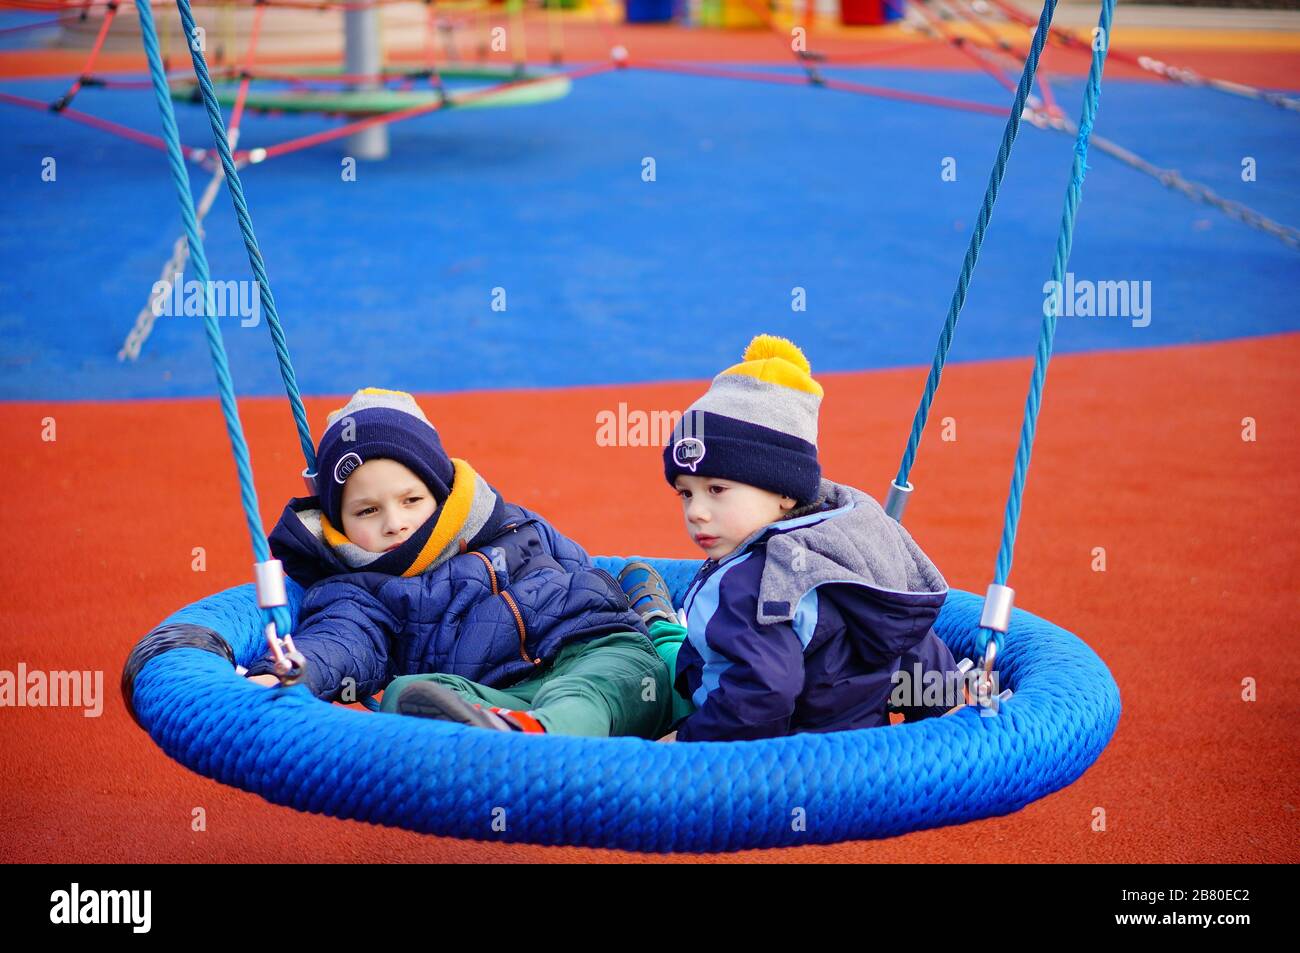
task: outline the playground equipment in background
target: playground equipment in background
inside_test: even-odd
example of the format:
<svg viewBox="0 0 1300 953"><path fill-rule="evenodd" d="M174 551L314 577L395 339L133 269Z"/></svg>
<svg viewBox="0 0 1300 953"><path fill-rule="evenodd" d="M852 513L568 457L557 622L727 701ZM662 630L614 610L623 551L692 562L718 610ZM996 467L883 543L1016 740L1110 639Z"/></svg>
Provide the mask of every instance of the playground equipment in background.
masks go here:
<svg viewBox="0 0 1300 953"><path fill-rule="evenodd" d="M544 71L528 66L526 43L510 44L513 72L491 73L504 66L466 65L445 10L467 10L475 14L470 44L482 60L495 8L486 3L428 4L423 62L418 66L387 69L343 64L333 76L267 71L256 64L260 23L268 11L302 6L299 0L247 0L251 27L241 63L212 71L217 104L233 103L228 127L232 148L238 143L245 102L273 111L328 111L348 118L344 125L256 148L234 149L237 169L346 137L349 156L380 157L387 153L386 127L447 107L462 108L490 103L540 103L563 94L572 79L626 67L767 83L805 83L839 91L999 116L1001 109L988 104L877 86L827 73L831 68L870 64L931 42L946 45L972 61L1010 92L1017 88L1003 67L1028 52L1020 38L1034 18L1003 0L945 1L881 0L886 10L915 14L896 29L916 35L913 40L858 52L828 54L790 47L790 30L805 24L805 40L813 44L816 35L807 30L813 12L805 0L790 0L775 14L760 0L737 0L758 13L804 75L638 59L632 61L606 21L615 0L588 0L596 23L609 41L609 62L578 69ZM0 92L0 102L61 116L156 149L166 148L160 138L72 108L73 99L86 88L132 90L148 83L97 76L94 67L118 8L110 5L101 19L89 57L68 90L53 103ZM1300 250L1300 231L1141 157L1120 144L1093 133L1092 146L1171 189ZM1291 111L1300 111L1300 99L1112 48L1108 53L1172 83L1203 88ZM158 289L141 308L117 355L121 361L137 358L153 327L155 301L171 293L171 278L184 270L187 244L181 235L159 273ZM1073 136L1079 131L1058 108L1046 73L1037 71L1038 94L1026 99L1024 118L1037 127ZM198 219L203 221L225 177L211 150L181 146L182 158L212 171L212 177L197 206ZM564 61L564 32L557 6L548 2L541 14L552 68ZM1046 36L1066 51L1092 57L1091 39L1052 25ZM321 0L321 10L346 6L359 13L391 5L393 0ZM525 35L522 0L499 5L516 36ZM229 36L215 48L233 58L238 37ZM413 90L427 72L431 94ZM477 82L455 73L479 68ZM287 83L287 88L267 90L270 82ZM192 81L177 91L194 95ZM93 0L70 5L88 10Z"/></svg>
<svg viewBox="0 0 1300 953"><path fill-rule="evenodd" d="M434 104L462 108L482 108L535 105L564 97L572 86L567 75L520 71L507 67L465 65L432 71L426 68L390 67L370 78L383 83L399 83L396 89L383 84L367 88L343 88L355 79L337 66L290 66L273 72L259 71L259 77L280 88L251 90L244 98L245 109L257 112L285 113L308 112L350 117L381 115ZM240 81L230 78L213 83L218 104L232 107L239 99ZM176 101L202 102L197 82L179 79L171 83L171 94ZM412 89L414 82L431 83L426 89ZM326 83L340 84L338 88L325 88Z"/></svg>
<svg viewBox="0 0 1300 953"><path fill-rule="evenodd" d="M902 3L892 3L888 0L840 0L840 22L845 25L857 26L862 25L881 25L902 19L903 15Z"/></svg>
<svg viewBox="0 0 1300 953"><path fill-rule="evenodd" d="M687 20L699 26L727 29L762 29L769 26L778 6L769 0L695 0L694 4L686 0L624 0L627 23L662 23L678 19ZM901 4L895 5L886 0L838 0L839 22L845 25L882 25L901 19L903 15ZM816 19L816 0L794 0L795 15L807 26Z"/></svg>

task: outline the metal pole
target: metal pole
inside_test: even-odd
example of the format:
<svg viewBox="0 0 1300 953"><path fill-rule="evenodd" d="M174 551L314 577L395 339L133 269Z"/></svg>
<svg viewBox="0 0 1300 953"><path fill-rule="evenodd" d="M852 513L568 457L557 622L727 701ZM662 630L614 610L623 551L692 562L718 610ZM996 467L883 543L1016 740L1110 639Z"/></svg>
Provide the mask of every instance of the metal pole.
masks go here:
<svg viewBox="0 0 1300 953"><path fill-rule="evenodd" d="M379 7L370 4L362 9L345 9L345 73L375 76L381 72ZM389 156L388 126L383 123L360 131L349 136L347 142L348 153L357 159L382 160ZM381 80L375 79L354 84L352 88L358 90L382 88Z"/></svg>

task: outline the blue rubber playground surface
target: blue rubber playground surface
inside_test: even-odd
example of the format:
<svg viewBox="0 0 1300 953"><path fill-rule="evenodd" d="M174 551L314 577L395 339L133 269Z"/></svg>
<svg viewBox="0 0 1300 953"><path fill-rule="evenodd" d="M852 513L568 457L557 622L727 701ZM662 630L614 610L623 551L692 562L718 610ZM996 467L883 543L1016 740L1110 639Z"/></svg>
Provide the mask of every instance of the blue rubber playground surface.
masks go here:
<svg viewBox="0 0 1300 953"><path fill-rule="evenodd" d="M755 328L798 338L821 370L853 370L928 363L987 180L1005 118L812 88L628 70L577 79L568 98L536 107L442 112L391 126L392 157L343 181L343 141L278 157L243 171L244 185L303 392L335 394L369 383L420 392L702 378L735 359ZM161 316L136 363L115 358L181 230L164 154L46 114L0 104L0 337L0 399L104 399L206 395L215 389L200 318ZM1069 267L1077 279L1149 282L1150 323L1142 328L1126 317L1062 317L1056 353L1226 340L1300 329L1295 297L1300 260L1297 250L1162 185L1093 148ZM1300 223L1300 125L1292 114L1207 90L1107 79L1095 133L1286 224ZM1071 158L1073 137L1023 124L974 278L953 360L967 361L1033 354ZM1006 107L1011 97L980 73L875 68L830 70L827 75ZM282 392L266 329L229 316L223 323L237 388L245 395ZM228 197L223 192L204 226L214 280L251 277ZM77 99L82 110L155 134L159 127L152 91L89 89ZM249 115L240 147L267 145L327 127L324 119ZM178 115L183 142L211 146L205 115L183 104ZM6 81L10 94L53 101L67 80ZM1066 115L1076 119L1084 81L1057 76L1053 85ZM44 157L56 159L56 181L42 181ZM806 312L791 310L796 288L805 289ZM940 176L945 158L956 160L955 182ZM1256 181L1242 181L1244 158L1255 161ZM190 168L196 196L210 174ZM646 157L655 159L655 181L641 178Z"/></svg>

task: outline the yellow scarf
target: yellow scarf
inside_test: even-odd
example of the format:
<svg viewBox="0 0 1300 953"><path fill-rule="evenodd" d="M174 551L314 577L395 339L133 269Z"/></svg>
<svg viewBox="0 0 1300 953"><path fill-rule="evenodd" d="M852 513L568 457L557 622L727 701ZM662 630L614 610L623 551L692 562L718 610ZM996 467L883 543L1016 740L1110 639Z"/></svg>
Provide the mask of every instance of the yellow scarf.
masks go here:
<svg viewBox="0 0 1300 953"><path fill-rule="evenodd" d="M439 510L432 532L410 565L400 574L404 577L412 577L420 574L443 560L438 558L448 546L466 531L466 524L475 500L481 478L468 462L459 458L451 458L454 466L454 475L451 491ZM333 526L322 512L321 526L325 542L336 550L346 547L358 547L341 531ZM475 526L470 529L463 542L467 542L481 527ZM455 550L445 554L444 559L455 554Z"/></svg>

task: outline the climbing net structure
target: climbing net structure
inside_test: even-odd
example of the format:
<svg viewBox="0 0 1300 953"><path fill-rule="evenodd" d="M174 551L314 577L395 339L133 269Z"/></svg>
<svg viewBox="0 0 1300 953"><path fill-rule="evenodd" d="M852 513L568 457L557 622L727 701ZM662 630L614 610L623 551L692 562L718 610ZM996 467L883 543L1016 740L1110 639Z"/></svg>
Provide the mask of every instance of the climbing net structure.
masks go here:
<svg viewBox="0 0 1300 953"><path fill-rule="evenodd" d="M827 74L833 68L881 64L941 43L960 53L1011 94L1016 91L1015 71L1030 53L1038 20L1006 0L885 0L904 15L897 32L905 41L828 54L816 50L831 30L815 17L815 0L739 0L796 69L781 71L690 63L635 55L635 32L621 27L617 0L594 0L586 11L565 10L577 0L507 0L495 4L481 0L426 0L419 24L423 42L396 63L354 59L347 50L343 61L301 63L270 61L260 48L268 16L372 15L387 7L412 8L407 0L197 0L193 6L212 14L189 35L169 18L160 20L159 45L171 96L180 101L201 103L200 89L186 62L189 44L213 51L210 76L215 100L224 111L236 170L342 139L354 144L393 125L449 109L534 105L564 97L573 81L620 69L637 69L761 83L794 84L945 109L1002 116L1003 106L864 83ZM85 62L63 94L49 103L0 90L0 103L43 111L161 151L167 147L161 137L73 108L87 89L122 92L146 90L152 82L96 71L112 28L132 6L116 0L0 0L0 8L51 12L54 18L8 28L4 33L99 20ZM1093 147L1175 191L1300 250L1300 231L1144 158L1115 141L1092 134ZM1162 62L1152 57L1107 47L1107 55L1173 83L1204 88L1287 111L1300 111L1300 99ZM180 235L118 353L119 360L136 360L151 331L158 302L171 294L171 277L182 272L188 254L186 238ZM276 142L240 147L247 113L310 113L339 119L335 125ZM1020 116L1037 128L1075 137L1079 131L1059 106L1048 71L1039 69ZM181 157L211 175L195 207L200 229L226 176L213 150L181 142ZM567 67L566 23L599 31L606 54L598 61ZM1046 42L1086 58L1110 38L1050 25ZM249 21L242 50L232 22L238 11ZM530 62L544 48L546 66L534 67ZM174 71L171 53L184 57Z"/></svg>

